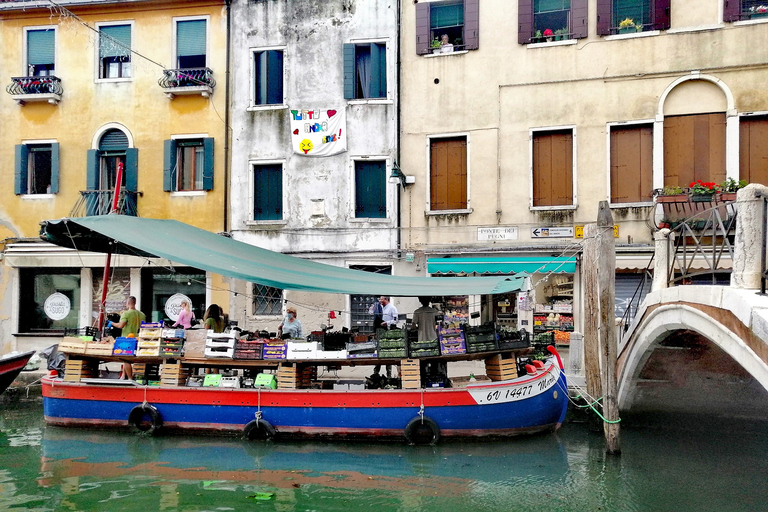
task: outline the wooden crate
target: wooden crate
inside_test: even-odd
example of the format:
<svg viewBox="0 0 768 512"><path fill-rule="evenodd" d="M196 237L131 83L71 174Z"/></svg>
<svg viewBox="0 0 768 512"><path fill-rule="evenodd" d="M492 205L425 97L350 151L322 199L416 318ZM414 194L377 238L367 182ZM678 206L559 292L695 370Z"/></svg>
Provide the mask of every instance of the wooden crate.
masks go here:
<svg viewBox="0 0 768 512"><path fill-rule="evenodd" d="M63 353L76 354L85 354L88 342L76 337L64 337L62 341L58 345L58 351Z"/></svg>
<svg viewBox="0 0 768 512"><path fill-rule="evenodd" d="M299 387L301 374L298 370L297 365L292 363L282 364L278 367L277 378L278 389L295 389Z"/></svg>
<svg viewBox="0 0 768 512"><path fill-rule="evenodd" d="M317 366L306 366L300 370L300 376L299 383L301 388L310 388L313 382L317 380Z"/></svg>
<svg viewBox="0 0 768 512"><path fill-rule="evenodd" d="M185 385L186 381L190 374L190 369L183 367L182 363L168 364L170 363L163 363L161 370L161 383L164 385L181 386Z"/></svg>
<svg viewBox="0 0 768 512"><path fill-rule="evenodd" d="M517 363L515 357L503 358L501 354L496 355L485 359L486 375L493 381L502 381L517 378Z"/></svg>
<svg viewBox="0 0 768 512"><path fill-rule="evenodd" d="M90 360L67 359L65 363L65 372L63 381L78 382L83 378L91 378L98 377L98 362Z"/></svg>
<svg viewBox="0 0 768 512"><path fill-rule="evenodd" d="M103 343L99 342L88 342L85 353L86 355L107 356L111 356L113 352L114 346L114 340L111 342L107 342Z"/></svg>
<svg viewBox="0 0 768 512"><path fill-rule="evenodd" d="M399 374L401 381L402 389L417 389L421 388L421 372L419 359L402 359L400 365Z"/></svg>

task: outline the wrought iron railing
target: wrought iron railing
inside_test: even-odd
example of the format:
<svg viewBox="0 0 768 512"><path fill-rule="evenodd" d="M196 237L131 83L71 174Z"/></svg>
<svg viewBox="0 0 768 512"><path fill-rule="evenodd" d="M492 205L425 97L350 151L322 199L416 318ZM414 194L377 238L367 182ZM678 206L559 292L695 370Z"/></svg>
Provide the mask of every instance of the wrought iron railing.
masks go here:
<svg viewBox="0 0 768 512"><path fill-rule="evenodd" d="M211 88L215 87L216 83L213 77L213 71L208 67L204 68L172 69L163 70L163 75L158 81L159 85L164 88L194 87L207 86Z"/></svg>
<svg viewBox="0 0 768 512"><path fill-rule="evenodd" d="M7 86L6 90L9 94L14 95L45 94L56 94L61 95L63 91L60 78L53 76L33 76L31 77L11 77L12 83Z"/></svg>
<svg viewBox="0 0 768 512"><path fill-rule="evenodd" d="M114 195L114 191L108 190L87 190L85 191L80 191L81 196L69 214L70 217L81 217L110 214L112 208ZM137 211L137 199L138 193L129 191L122 190L118 199L117 213L130 216L138 216Z"/></svg>

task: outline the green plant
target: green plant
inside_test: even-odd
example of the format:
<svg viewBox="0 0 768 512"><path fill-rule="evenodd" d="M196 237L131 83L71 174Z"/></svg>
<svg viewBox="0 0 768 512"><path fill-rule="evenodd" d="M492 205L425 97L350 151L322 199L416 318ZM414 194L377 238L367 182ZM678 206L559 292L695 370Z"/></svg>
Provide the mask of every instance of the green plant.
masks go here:
<svg viewBox="0 0 768 512"><path fill-rule="evenodd" d="M675 195L679 195L683 194L683 191L681 187L677 186L665 186L662 191L662 195L668 196Z"/></svg>
<svg viewBox="0 0 768 512"><path fill-rule="evenodd" d="M555 30L555 39L557 40L566 39L566 37L568 33L568 29L566 27Z"/></svg>
<svg viewBox="0 0 768 512"><path fill-rule="evenodd" d="M436 39L431 40L430 44L430 48L440 48L441 44L440 40L436 38Z"/></svg>
<svg viewBox="0 0 768 512"><path fill-rule="evenodd" d="M735 192L744 187L748 184L746 180L742 180L736 181L735 179L728 177L725 181L720 184L720 190L723 192Z"/></svg>
<svg viewBox="0 0 768 512"><path fill-rule="evenodd" d="M534 35L534 39L536 40L540 40L542 38L542 34L541 30L537 30Z"/></svg>
<svg viewBox="0 0 768 512"><path fill-rule="evenodd" d="M714 182L704 182L701 180L696 180L690 184L691 193L694 195L712 195L717 191L718 187Z"/></svg>
<svg viewBox="0 0 768 512"><path fill-rule="evenodd" d="M635 24L632 18L627 17L619 23L619 28L621 29L633 27L635 26Z"/></svg>

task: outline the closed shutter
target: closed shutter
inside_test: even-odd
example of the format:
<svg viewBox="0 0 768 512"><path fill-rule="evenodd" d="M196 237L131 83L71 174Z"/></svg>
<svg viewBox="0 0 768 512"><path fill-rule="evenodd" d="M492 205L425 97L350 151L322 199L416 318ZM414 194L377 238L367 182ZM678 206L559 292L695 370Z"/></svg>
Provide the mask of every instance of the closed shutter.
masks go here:
<svg viewBox="0 0 768 512"><path fill-rule="evenodd" d="M724 0L723 9L723 20L726 22L730 22L739 21L741 18L741 0Z"/></svg>
<svg viewBox="0 0 768 512"><path fill-rule="evenodd" d="M597 35L605 36L611 34L612 12L613 0L597 0Z"/></svg>
<svg viewBox="0 0 768 512"><path fill-rule="evenodd" d="M448 165L447 146L445 141L435 140L430 141L430 210L444 210L448 209Z"/></svg>
<svg viewBox="0 0 768 512"><path fill-rule="evenodd" d="M204 154L203 183L203 190L212 190L214 185L214 169L215 165L214 154L214 138L203 138Z"/></svg>
<svg viewBox="0 0 768 512"><path fill-rule="evenodd" d="M133 192L137 192L138 188L138 148L127 148L125 151L125 186L127 191Z"/></svg>
<svg viewBox="0 0 768 512"><path fill-rule="evenodd" d="M421 55L428 54L431 36L430 23L430 3L417 3L415 6L415 20L416 42L416 54Z"/></svg>
<svg viewBox="0 0 768 512"><path fill-rule="evenodd" d="M447 208L450 210L467 208L467 147L466 138L461 140L449 141L447 155L448 174L447 178L448 184L448 201Z"/></svg>
<svg viewBox="0 0 768 512"><path fill-rule="evenodd" d="M100 28L99 46L99 52L100 58L111 57L129 57L131 45L131 25L116 25L114 26L106 26Z"/></svg>
<svg viewBox="0 0 768 512"><path fill-rule="evenodd" d="M588 34L588 15L587 0L572 0L571 5L571 17L572 23L571 30L573 39L577 39L586 38Z"/></svg>
<svg viewBox="0 0 768 512"><path fill-rule="evenodd" d="M55 194L59 192L59 179L60 157L60 143L51 143L51 193Z"/></svg>
<svg viewBox="0 0 768 512"><path fill-rule="evenodd" d="M688 187L692 181L699 181L721 183L725 178L725 113L713 113L681 116L669 116L664 118L664 186L675 186Z"/></svg>
<svg viewBox="0 0 768 512"><path fill-rule="evenodd" d="M518 0L518 44L529 44L533 35L534 18L533 15L533 0Z"/></svg>
<svg viewBox="0 0 768 512"><path fill-rule="evenodd" d="M175 140L170 139L164 141L163 181L163 190L167 192L176 190L177 176L177 145Z"/></svg>
<svg viewBox="0 0 768 512"><path fill-rule="evenodd" d="M360 218L386 218L386 195L385 162L381 161L373 162L361 162L359 161L355 163L355 182L356 194L355 217Z"/></svg>
<svg viewBox="0 0 768 512"><path fill-rule="evenodd" d="M617 273L615 276L615 318L623 318L627 310L631 308L628 319L630 322L635 316L639 305L649 292L651 287L651 277L644 278L645 273L637 274L621 274Z"/></svg>
<svg viewBox="0 0 768 512"><path fill-rule="evenodd" d="M52 29L44 30L31 30L27 32L27 39L28 65L53 65L55 61L55 31Z"/></svg>
<svg viewBox="0 0 768 512"><path fill-rule="evenodd" d="M534 134L533 141L533 206L565 206L573 204L572 131L547 132Z"/></svg>
<svg viewBox="0 0 768 512"><path fill-rule="evenodd" d="M99 151L123 151L129 147L128 139L126 135L123 131L116 129L112 129L105 132L102 136L99 143Z"/></svg>
<svg viewBox="0 0 768 512"><path fill-rule="evenodd" d="M466 50L475 50L479 48L479 0L464 0L464 41Z"/></svg>
<svg viewBox="0 0 768 512"><path fill-rule="evenodd" d="M612 128L610 136L611 145L610 149L611 203L623 203L646 202L652 200L652 154L653 136L652 125Z"/></svg>
<svg viewBox="0 0 768 512"><path fill-rule="evenodd" d="M27 194L28 169L28 157L29 153L27 145L21 144L15 146L15 156L14 191L16 195Z"/></svg>
<svg viewBox="0 0 768 512"><path fill-rule="evenodd" d="M283 104L283 51L268 51L267 68L268 79L267 100L269 104Z"/></svg>
<svg viewBox="0 0 768 512"><path fill-rule="evenodd" d="M374 43L370 44L371 60L370 98L387 98L387 85L386 74L387 70L386 59L386 45L381 43Z"/></svg>
<svg viewBox="0 0 768 512"><path fill-rule="evenodd" d="M430 163L430 210L436 210L467 209L467 142L465 137L438 139L431 140Z"/></svg>
<svg viewBox="0 0 768 512"><path fill-rule="evenodd" d="M206 20L194 20L192 21L179 21L177 24L177 56L180 57L206 55Z"/></svg>
<svg viewBox="0 0 768 512"><path fill-rule="evenodd" d="M355 95L355 45L350 43L345 43L343 46L343 66L344 98L347 99L354 99Z"/></svg>
<svg viewBox="0 0 768 512"><path fill-rule="evenodd" d="M750 183L756 183L768 186L768 117L760 117L742 117L740 121L740 178Z"/></svg>
<svg viewBox="0 0 768 512"><path fill-rule="evenodd" d="M652 8L653 30L665 30L670 28L671 24L670 12L671 0L652 0Z"/></svg>
<svg viewBox="0 0 768 512"><path fill-rule="evenodd" d="M278 164L276 165L264 165L254 166L254 220L282 220L282 166Z"/></svg>
<svg viewBox="0 0 768 512"><path fill-rule="evenodd" d="M99 176L99 167L100 151L92 149L87 151L87 163L86 186L86 190L98 190Z"/></svg>

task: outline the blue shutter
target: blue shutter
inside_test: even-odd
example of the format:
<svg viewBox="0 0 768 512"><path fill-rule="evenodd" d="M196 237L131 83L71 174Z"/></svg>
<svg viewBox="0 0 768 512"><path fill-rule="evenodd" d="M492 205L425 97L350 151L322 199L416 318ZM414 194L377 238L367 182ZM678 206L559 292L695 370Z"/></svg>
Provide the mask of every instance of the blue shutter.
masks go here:
<svg viewBox="0 0 768 512"><path fill-rule="evenodd" d="M203 185L203 190L212 190L214 185L214 167L215 163L214 156L214 138L203 138L204 154Z"/></svg>
<svg viewBox="0 0 768 512"><path fill-rule="evenodd" d="M100 58L109 57L123 57L130 56L131 40L131 25L115 25L113 26L105 26L100 28L99 47L99 52Z"/></svg>
<svg viewBox="0 0 768 512"><path fill-rule="evenodd" d="M371 60L371 70L370 91L369 98L387 98L387 90L386 73L387 69L386 62L386 44L376 43L370 44Z"/></svg>
<svg viewBox="0 0 768 512"><path fill-rule="evenodd" d="M177 56L194 56L206 54L206 20L194 20L192 21L181 21L177 22Z"/></svg>
<svg viewBox="0 0 768 512"><path fill-rule="evenodd" d="M60 156L60 147L59 143L51 143L51 193L59 193L59 178Z"/></svg>
<svg viewBox="0 0 768 512"><path fill-rule="evenodd" d="M86 190L98 190L99 176L99 167L100 151L92 149L87 151L87 163L86 186Z"/></svg>
<svg viewBox="0 0 768 512"><path fill-rule="evenodd" d="M259 165L254 167L254 220L282 220L282 165Z"/></svg>
<svg viewBox="0 0 768 512"><path fill-rule="evenodd" d="M386 193L385 162L381 161L375 162L355 162L355 171L356 205L355 217L360 218L386 218Z"/></svg>
<svg viewBox="0 0 768 512"><path fill-rule="evenodd" d="M138 148L127 148L125 151L126 155L125 160L125 186L127 191L137 192L138 186Z"/></svg>
<svg viewBox="0 0 768 512"><path fill-rule="evenodd" d="M99 142L99 151L122 151L128 148L129 145L127 135L122 130L116 129L110 129L103 134Z"/></svg>
<svg viewBox="0 0 768 512"><path fill-rule="evenodd" d="M266 51L256 52L254 56L255 72L255 87L254 96L256 105L261 105L266 104L267 100L268 81L267 62Z"/></svg>
<svg viewBox="0 0 768 512"><path fill-rule="evenodd" d="M177 172L176 168L177 162L177 146L175 140L164 140L164 147L163 178L163 190L167 192L176 190Z"/></svg>
<svg viewBox="0 0 768 512"><path fill-rule="evenodd" d="M53 65L55 61L55 31L52 29L46 29L44 30L31 30L27 32L27 64L32 65Z"/></svg>
<svg viewBox="0 0 768 512"><path fill-rule="evenodd" d="M343 77L344 85L343 83L344 97L346 99L355 99L355 44L345 43L343 46Z"/></svg>
<svg viewBox="0 0 768 512"><path fill-rule="evenodd" d="M267 51L267 75L268 73L267 103L272 104L283 104L283 52L278 50Z"/></svg>
<svg viewBox="0 0 768 512"><path fill-rule="evenodd" d="M27 194L28 167L28 148L25 144L15 145L15 175L14 190L16 195Z"/></svg>

